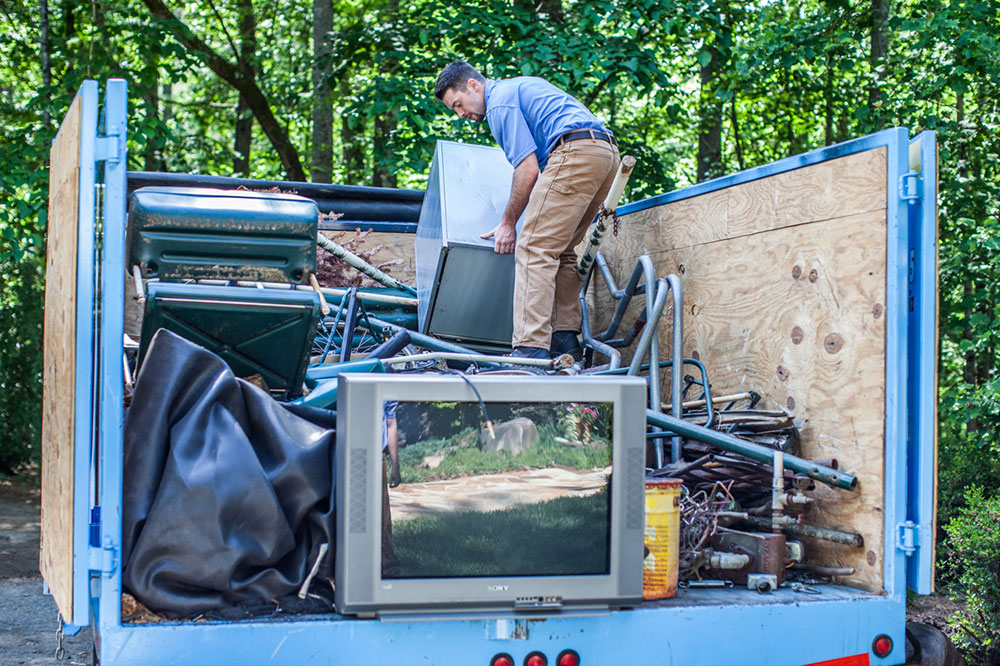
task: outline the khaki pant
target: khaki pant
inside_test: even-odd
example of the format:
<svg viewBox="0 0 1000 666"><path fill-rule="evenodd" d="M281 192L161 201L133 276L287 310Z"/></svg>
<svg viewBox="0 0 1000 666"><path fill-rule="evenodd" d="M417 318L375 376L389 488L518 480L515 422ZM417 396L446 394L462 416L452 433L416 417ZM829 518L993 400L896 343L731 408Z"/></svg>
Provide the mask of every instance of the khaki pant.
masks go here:
<svg viewBox="0 0 1000 666"><path fill-rule="evenodd" d="M525 346L548 349L552 332L560 330L580 331L581 317L578 300L580 284L576 269L578 259L575 250L593 221L610 188L620 162L617 148L608 142L594 139L581 139L563 143L553 150L531 193L516 246L512 347Z"/></svg>

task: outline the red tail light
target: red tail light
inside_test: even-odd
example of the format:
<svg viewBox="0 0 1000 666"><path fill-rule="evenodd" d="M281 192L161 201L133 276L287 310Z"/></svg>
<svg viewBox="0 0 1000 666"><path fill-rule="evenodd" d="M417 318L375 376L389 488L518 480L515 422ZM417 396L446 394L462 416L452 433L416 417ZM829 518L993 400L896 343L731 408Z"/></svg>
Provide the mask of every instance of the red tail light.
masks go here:
<svg viewBox="0 0 1000 666"><path fill-rule="evenodd" d="M893 646L893 641L889 636L882 634L875 638L872 645L872 651L878 658L885 658L892 652Z"/></svg>
<svg viewBox="0 0 1000 666"><path fill-rule="evenodd" d="M580 666L580 657L578 653L571 649L561 651L558 656L556 662L556 666Z"/></svg>
<svg viewBox="0 0 1000 666"><path fill-rule="evenodd" d="M513 657L506 653L498 653L492 658L490 662L490 666L514 666L514 662Z"/></svg>
<svg viewBox="0 0 1000 666"><path fill-rule="evenodd" d="M524 666L547 666L547 660L544 654L536 651L529 654L525 659Z"/></svg>

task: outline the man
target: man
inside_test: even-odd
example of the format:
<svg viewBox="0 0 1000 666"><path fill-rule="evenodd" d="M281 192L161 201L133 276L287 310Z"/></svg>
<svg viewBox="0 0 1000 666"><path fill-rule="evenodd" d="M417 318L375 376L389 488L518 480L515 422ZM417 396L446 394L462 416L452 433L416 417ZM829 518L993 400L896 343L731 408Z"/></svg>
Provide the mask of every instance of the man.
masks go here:
<svg viewBox="0 0 1000 666"><path fill-rule="evenodd" d="M388 488L398 486L401 482L398 458L398 427L396 415L398 405L398 401L386 401L383 406L383 437L382 444L383 458L386 451L389 453L391 468L391 481L387 476L383 461L382 506L382 545L381 556L382 576L388 578L400 576L402 571L401 565L394 551L392 544L392 524L390 503Z"/></svg>
<svg viewBox="0 0 1000 666"><path fill-rule="evenodd" d="M479 122L486 120L494 137L514 168L510 197L500 223L481 238L493 238L495 253L504 254L515 253L515 273L512 356L538 358L570 352L578 359L582 353L577 336L581 326L575 247L580 243L612 184L620 160L615 139L600 121L575 98L542 79L532 76L490 81L465 61L457 60L443 69L436 83L435 96L463 118ZM519 238L514 226L524 212L524 220Z"/></svg>

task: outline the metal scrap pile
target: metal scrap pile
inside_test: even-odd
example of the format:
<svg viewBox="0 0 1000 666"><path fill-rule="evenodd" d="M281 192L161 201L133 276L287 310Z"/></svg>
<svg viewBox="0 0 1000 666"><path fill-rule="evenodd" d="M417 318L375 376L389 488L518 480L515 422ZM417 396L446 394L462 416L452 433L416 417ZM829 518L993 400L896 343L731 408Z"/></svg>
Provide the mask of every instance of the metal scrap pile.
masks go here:
<svg viewBox="0 0 1000 666"><path fill-rule="evenodd" d="M817 481L852 491L856 486L856 479L839 471L837 460L807 461L798 457L799 431L804 424L789 411L759 409L760 397L751 391L712 398L704 375L700 383L689 376L685 378L685 393L694 385L702 386L702 396L682 402L683 419L689 430L679 444L680 458L651 471L649 476L679 478L682 482L679 576L683 585L694 587L744 585L765 593L783 584L787 575L832 577L854 573L852 569L817 566L807 563L803 536L860 548L864 543L860 534L811 525L808 521ZM661 436L655 428L649 435L655 445ZM660 419L649 417L656 426ZM724 437L707 434L707 429Z"/></svg>

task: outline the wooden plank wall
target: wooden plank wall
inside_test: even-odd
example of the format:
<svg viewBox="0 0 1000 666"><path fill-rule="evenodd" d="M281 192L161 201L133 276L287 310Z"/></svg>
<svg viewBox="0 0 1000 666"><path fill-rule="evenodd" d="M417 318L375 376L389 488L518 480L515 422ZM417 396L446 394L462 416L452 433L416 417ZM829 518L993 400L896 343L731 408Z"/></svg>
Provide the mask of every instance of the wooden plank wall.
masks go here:
<svg viewBox="0 0 1000 666"><path fill-rule="evenodd" d="M69 111L51 148L44 328L43 413L42 430L42 488L40 569L64 618L72 618L73 570L74 435L77 256L82 98L78 96Z"/></svg>
<svg viewBox="0 0 1000 666"><path fill-rule="evenodd" d="M857 549L814 540L807 541L808 560L830 566L853 567L857 573L841 581L875 593L883 589L886 230L886 152L884 148L841 158L696 197L623 216L619 237L609 236L603 249L616 279L622 286L640 253L650 254L658 275L679 274L684 288L684 356L699 358L706 365L715 394L754 390L763 396L762 408L788 407L807 422L802 432L802 456L814 459L836 458L843 469L859 477L858 492L818 487L810 520L817 524L861 532L866 547ZM597 291L595 331L606 325L611 313L610 297ZM660 328L661 358L670 358L670 306ZM664 401L669 399L669 377L662 374Z"/></svg>

